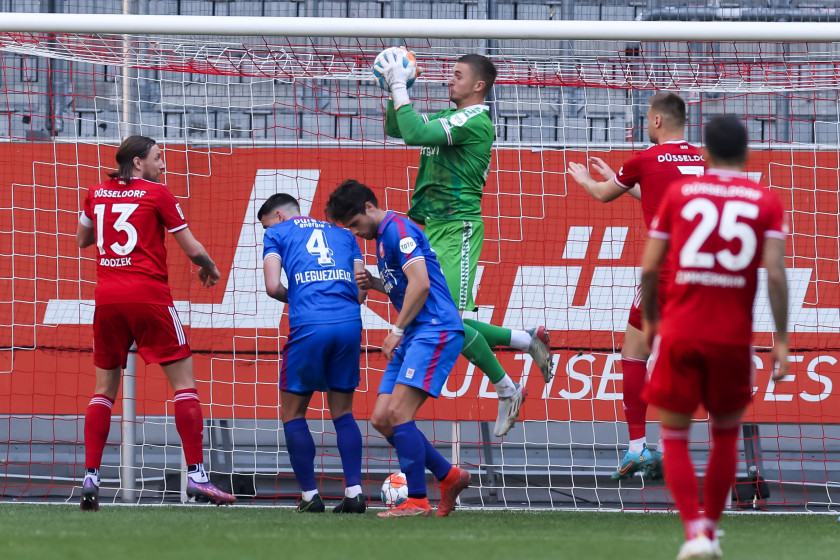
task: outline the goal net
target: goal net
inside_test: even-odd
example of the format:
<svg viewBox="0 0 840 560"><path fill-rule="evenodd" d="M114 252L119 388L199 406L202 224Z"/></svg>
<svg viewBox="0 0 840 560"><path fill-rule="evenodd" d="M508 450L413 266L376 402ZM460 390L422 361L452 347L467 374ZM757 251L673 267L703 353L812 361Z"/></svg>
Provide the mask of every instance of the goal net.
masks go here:
<svg viewBox="0 0 840 560"><path fill-rule="evenodd" d="M702 125L714 116L733 113L744 120L753 148L749 174L781 195L789 213L791 377L775 384L770 379L773 322L764 290L760 290L755 307L755 396L745 423L736 507L815 511L837 509L840 474L840 347L840 294L838 284L840 185L840 43L701 41L658 41L534 39L405 38L244 36L19 32L0 32L0 412L0 497L30 500L77 500L83 465L83 415L93 391L92 332L95 255L75 247L74 234L85 191L113 169L116 146L130 133L158 139L166 161L165 181L181 203L193 231L223 271L220 284L202 290L192 265L173 244L169 257L170 284L191 348L206 422L205 455L212 479L247 503L289 503L298 493L284 443L277 386L279 355L289 329L285 308L265 295L261 259L262 230L255 212L270 194L284 191L299 198L304 212L320 219L330 190L349 177L371 185L386 208L406 212L420 152L384 135L385 98L370 76L371 61L384 47L403 43L415 52L423 73L410 91L416 109L430 114L448 106L447 80L457 56L477 52L490 56L500 72L489 103L497 135L483 206L486 236L476 296L478 318L515 329L544 325L551 329L555 377L546 385L527 354L501 349L496 353L507 372L529 390L519 423L503 440L490 436L497 405L492 384L463 359L455 366L441 397L420 409L420 426L435 446L473 473L474 486L463 493L464 505L482 507L666 510L672 503L662 481L610 479L626 449L620 351L646 233L638 203L627 196L605 206L592 199L566 174L567 165L598 155L615 169L634 152L648 146L645 117L648 97L659 89L679 92L689 104L688 141L701 144ZM172 502L182 498L182 456L173 416L173 394L159 367L136 362L136 371L126 373L103 462L103 502ZM378 349L395 315L384 297L373 295L363 310L362 380L354 408L364 436L364 491L376 502L383 478L400 469L396 457L368 422L385 361ZM308 414L318 450L316 469L323 496L341 496L342 473L327 405L317 393ZM691 432L692 450L702 475L710 439L707 419L701 413ZM651 411L647 442L655 447L659 428ZM375 269L373 245L362 246L368 265Z"/></svg>

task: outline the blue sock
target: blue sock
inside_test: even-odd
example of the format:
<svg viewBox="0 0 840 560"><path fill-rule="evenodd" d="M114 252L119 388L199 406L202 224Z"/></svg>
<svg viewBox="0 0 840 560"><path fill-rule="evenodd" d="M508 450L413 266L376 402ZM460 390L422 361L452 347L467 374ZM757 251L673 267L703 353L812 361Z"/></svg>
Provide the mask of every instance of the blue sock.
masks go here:
<svg viewBox="0 0 840 560"><path fill-rule="evenodd" d="M425 468L429 470L439 480L443 480L451 470L452 466L431 444L424 435L420 432L425 444ZM394 446L393 437L385 438L391 446Z"/></svg>
<svg viewBox="0 0 840 560"><path fill-rule="evenodd" d="M295 475L303 492L317 490L314 470L315 446L314 441L310 432L305 418L298 418L283 424L287 448L289 452L291 464Z"/></svg>
<svg viewBox="0 0 840 560"><path fill-rule="evenodd" d="M452 466L432 445L424 435L420 431L420 434L425 444L425 467L439 480L443 480L451 470Z"/></svg>
<svg viewBox="0 0 840 560"><path fill-rule="evenodd" d="M425 439L413 420L393 427L393 439L402 472L406 475L409 497L420 498L426 497L425 462L426 449L423 440Z"/></svg>
<svg viewBox="0 0 840 560"><path fill-rule="evenodd" d="M346 413L333 421L336 432L337 445L341 459L345 480L345 486L350 487L361 484L362 444L362 438L361 433L352 413Z"/></svg>

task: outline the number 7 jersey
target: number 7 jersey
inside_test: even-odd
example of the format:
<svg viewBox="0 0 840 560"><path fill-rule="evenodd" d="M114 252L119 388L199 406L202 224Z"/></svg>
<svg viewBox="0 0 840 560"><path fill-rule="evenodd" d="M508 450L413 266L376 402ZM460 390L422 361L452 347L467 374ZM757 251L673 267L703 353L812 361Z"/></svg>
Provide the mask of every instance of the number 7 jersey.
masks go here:
<svg viewBox="0 0 840 560"><path fill-rule="evenodd" d="M752 309L757 287L757 273L766 239L785 239L788 230L782 202L776 194L736 172L711 168L701 177L678 181L670 186L651 225L649 237L670 240L670 248L667 258L670 272L668 293L659 330L662 337L682 338L728 344L752 344Z"/></svg>
<svg viewBox="0 0 840 560"><path fill-rule="evenodd" d="M165 240L166 231L173 233L188 227L178 202L164 184L133 178L127 185L115 178L90 188L84 203L84 209L79 219L82 225L94 228L97 252L97 284L95 290L96 305L118 303L145 303L172 306L173 302L168 283Z"/></svg>

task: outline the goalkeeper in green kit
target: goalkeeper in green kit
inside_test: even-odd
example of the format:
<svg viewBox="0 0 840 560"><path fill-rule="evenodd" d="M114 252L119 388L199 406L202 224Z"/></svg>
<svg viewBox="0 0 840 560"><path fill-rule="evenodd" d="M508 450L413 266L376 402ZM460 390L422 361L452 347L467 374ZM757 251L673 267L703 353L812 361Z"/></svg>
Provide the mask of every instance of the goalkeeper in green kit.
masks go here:
<svg viewBox="0 0 840 560"><path fill-rule="evenodd" d="M492 144L495 138L494 128L484 101L496 77L496 69L488 58L474 53L460 57L454 66L448 85L450 100L456 106L431 115L419 115L415 111L408 96L406 82L414 72L413 64L398 53L386 52L378 67L391 92L385 119L386 135L404 140L407 145L422 146L418 174L408 215L413 221L425 226L424 232L436 254L454 301L461 312L475 310L472 293L476 270L484 239L484 226L481 215L481 200L490 166ZM486 374L495 387L499 400L499 411L494 431L497 437L506 434L518 419L519 411L526 394L523 388L508 376L491 350L492 346L506 346L529 352L547 383L552 377L552 360L549 344L549 332L542 326L523 331L503 328L469 319L464 319L465 339L461 354Z"/></svg>

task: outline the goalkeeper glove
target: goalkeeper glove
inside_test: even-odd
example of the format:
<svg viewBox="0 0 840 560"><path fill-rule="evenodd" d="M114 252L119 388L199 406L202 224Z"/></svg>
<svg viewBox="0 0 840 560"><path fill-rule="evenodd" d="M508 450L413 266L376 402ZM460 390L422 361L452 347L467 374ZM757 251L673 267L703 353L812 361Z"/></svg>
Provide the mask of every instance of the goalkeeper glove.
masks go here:
<svg viewBox="0 0 840 560"><path fill-rule="evenodd" d="M408 79L416 74L416 67L415 63L394 49L387 51L383 53L382 68L382 74L389 86L395 109L399 109L403 105L410 103L410 100L408 96L406 83Z"/></svg>

